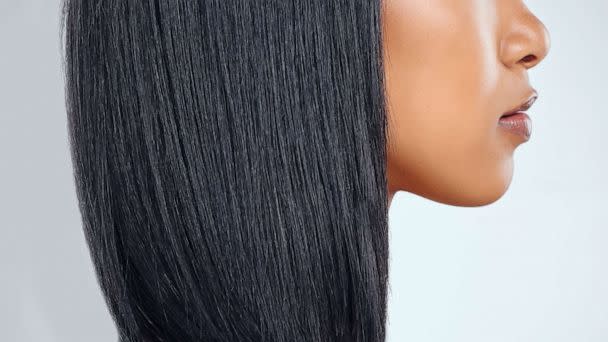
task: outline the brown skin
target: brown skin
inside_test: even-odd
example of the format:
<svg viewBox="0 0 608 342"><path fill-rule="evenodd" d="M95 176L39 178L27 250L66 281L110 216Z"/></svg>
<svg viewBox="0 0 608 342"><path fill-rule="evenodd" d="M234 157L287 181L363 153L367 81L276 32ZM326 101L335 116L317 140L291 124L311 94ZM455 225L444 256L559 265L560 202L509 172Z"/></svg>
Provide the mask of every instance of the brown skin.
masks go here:
<svg viewBox="0 0 608 342"><path fill-rule="evenodd" d="M483 206L498 200L506 191L512 179L514 150L525 140L498 126L499 116L518 106L534 95L535 89L530 86L527 71L545 58L550 48L549 34L540 20L533 15L521 0L385 0L383 14L384 54L389 127L387 149L387 171L389 206L396 191L404 190L438 202L459 206Z"/></svg>

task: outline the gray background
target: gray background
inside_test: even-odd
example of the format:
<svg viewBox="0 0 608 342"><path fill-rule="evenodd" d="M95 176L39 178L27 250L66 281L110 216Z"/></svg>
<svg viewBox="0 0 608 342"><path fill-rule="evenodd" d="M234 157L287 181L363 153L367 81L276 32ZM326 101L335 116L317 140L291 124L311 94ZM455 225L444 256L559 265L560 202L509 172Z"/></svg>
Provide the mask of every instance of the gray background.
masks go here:
<svg viewBox="0 0 608 342"><path fill-rule="evenodd" d="M530 80L541 96L530 112L534 122L533 138L516 150L514 178L507 194L494 204L479 208L464 208L442 205L405 192L397 193L390 211L391 239L391 295L389 303L389 341L444 342L458 341L581 342L608 342L608 200L608 155L606 151L608 55L606 44L608 1L528 0L527 4L550 30L552 45L548 58L530 73ZM62 76L59 67L59 0L0 0L0 341L116 341L115 331L97 284L82 233L73 184L67 142Z"/></svg>

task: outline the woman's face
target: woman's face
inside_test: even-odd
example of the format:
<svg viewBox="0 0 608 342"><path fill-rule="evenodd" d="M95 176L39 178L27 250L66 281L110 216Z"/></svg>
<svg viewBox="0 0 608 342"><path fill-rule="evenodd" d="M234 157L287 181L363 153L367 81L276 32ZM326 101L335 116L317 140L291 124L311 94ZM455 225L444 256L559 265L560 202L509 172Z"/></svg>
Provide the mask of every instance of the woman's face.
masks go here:
<svg viewBox="0 0 608 342"><path fill-rule="evenodd" d="M498 120L502 115L534 97L536 92L528 80L528 69L538 64L548 53L550 42L546 28L528 9L521 0L385 0L383 13L384 55L389 126L387 152L387 173L390 198L397 190L405 190L442 203L463 206L479 206L494 202L504 194L511 181L513 169L513 153L517 146L526 141L527 137L507 128L504 120Z"/></svg>

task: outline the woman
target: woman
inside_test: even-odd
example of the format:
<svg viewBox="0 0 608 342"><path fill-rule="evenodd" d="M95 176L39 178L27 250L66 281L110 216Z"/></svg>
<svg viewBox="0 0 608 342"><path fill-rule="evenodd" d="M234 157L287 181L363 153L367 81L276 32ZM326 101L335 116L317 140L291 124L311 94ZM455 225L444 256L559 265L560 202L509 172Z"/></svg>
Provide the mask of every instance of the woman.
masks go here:
<svg viewBox="0 0 608 342"><path fill-rule="evenodd" d="M549 50L547 30L521 1L433 0L354 1L350 0L144 0L116 1L68 0L64 3L66 99L74 174L85 233L99 281L122 341L384 341L388 271L388 207L395 191L408 191L442 202L466 207L493 203L506 191L512 175L512 153L531 134L526 114L504 115L530 106L538 94L527 82L527 70L541 62Z"/></svg>

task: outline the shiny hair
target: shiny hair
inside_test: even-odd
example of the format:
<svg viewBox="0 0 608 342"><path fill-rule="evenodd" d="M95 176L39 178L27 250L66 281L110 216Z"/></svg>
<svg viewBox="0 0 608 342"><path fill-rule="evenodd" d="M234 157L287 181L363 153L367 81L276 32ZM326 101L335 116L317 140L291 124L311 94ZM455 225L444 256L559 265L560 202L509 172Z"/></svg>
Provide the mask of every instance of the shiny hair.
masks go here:
<svg viewBox="0 0 608 342"><path fill-rule="evenodd" d="M64 0L62 11L62 46L69 139L75 184L84 233L100 286L122 342L159 341L384 341L385 330L388 265L387 189L385 172L386 121L381 40L380 1L318 0Z"/></svg>

